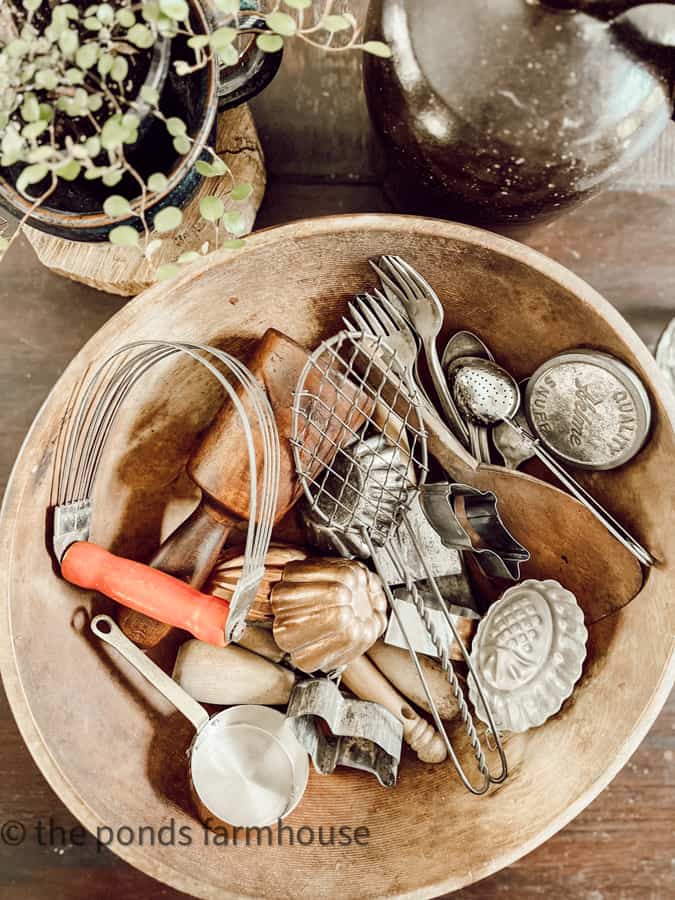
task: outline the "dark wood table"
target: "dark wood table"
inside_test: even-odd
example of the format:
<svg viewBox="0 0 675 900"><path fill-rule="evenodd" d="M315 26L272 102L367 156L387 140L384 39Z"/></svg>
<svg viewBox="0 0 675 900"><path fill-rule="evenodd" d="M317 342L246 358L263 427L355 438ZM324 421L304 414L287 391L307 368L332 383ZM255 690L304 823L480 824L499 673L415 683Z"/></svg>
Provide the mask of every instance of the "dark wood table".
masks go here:
<svg viewBox="0 0 675 900"><path fill-rule="evenodd" d="M508 869L456 895L465 898L513 897L584 898L662 898L675 895L675 697L671 697L650 733L623 771L596 801L561 833ZM257 224L268 226L304 217L345 212L385 211L391 208L379 188L380 158L371 134L360 85L360 60L357 55L321 57L301 49L288 54L280 77L253 105L267 157L270 183ZM621 185L559 221L537 230L527 241L582 276L617 306L651 348L675 310L675 141L670 133ZM44 840L30 839L13 848L0 840L0 896L5 900L93 900L115 896L116 900L169 900L184 896L138 872L106 850L98 853L93 839L70 833L78 824L46 784L21 740L3 694L0 698L0 825L17 819L33 833L38 820L44 824ZM74 353L125 302L64 280L40 267L24 239L16 245L0 269L0 488L4 489L10 468L34 414Z"/></svg>

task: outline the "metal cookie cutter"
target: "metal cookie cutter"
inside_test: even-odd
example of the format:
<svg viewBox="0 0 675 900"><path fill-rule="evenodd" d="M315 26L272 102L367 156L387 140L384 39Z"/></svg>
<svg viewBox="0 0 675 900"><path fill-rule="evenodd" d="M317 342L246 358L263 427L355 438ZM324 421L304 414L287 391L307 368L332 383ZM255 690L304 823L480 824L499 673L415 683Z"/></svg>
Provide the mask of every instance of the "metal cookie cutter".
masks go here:
<svg viewBox="0 0 675 900"><path fill-rule="evenodd" d="M299 682L292 691L287 710L287 721L297 740L311 756L316 771L322 774L331 774L339 764L374 774L383 787L395 786L401 752L403 729L401 722L386 709L377 703L345 698L335 683L327 678L318 678Z"/></svg>
<svg viewBox="0 0 675 900"><path fill-rule="evenodd" d="M496 495L490 491L483 492L464 484L444 482L423 485L420 495L421 506L428 520L438 533L446 546L471 552L485 575L492 578L505 578L516 581L520 578L520 564L530 558L530 552L518 542L505 527L498 512Z"/></svg>

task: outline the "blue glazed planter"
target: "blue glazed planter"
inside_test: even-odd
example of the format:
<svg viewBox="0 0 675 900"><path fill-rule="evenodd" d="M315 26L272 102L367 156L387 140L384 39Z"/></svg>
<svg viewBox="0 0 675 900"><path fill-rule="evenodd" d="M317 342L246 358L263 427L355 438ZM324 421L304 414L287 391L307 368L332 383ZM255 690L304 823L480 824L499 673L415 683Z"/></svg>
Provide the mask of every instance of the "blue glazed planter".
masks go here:
<svg viewBox="0 0 675 900"><path fill-rule="evenodd" d="M165 60L157 65L164 68L160 106L168 93L188 126L188 132L193 141L189 154L172 160L170 166L164 169L157 148L169 145L164 125L150 117L143 121L139 130L139 139L131 153L152 171L163 171L169 181L165 191L153 195L145 208L145 215L150 227L158 211L168 206L184 207L194 195L202 179L194 167L198 159L211 159L205 149L214 140L218 113L244 103L265 88L275 75L281 62L282 52L267 54L255 48L247 52L245 61L235 67L221 69L216 59L211 59L207 67L189 78L180 78L172 73L169 45ZM63 187L58 204L49 205L49 201L32 212L27 223L36 229L71 241L98 242L107 240L111 230L121 224L139 228L138 216L131 216L126 219L110 219L103 210L101 203L84 196L76 181L71 184L60 182ZM20 169L0 170L0 205L17 218L23 218L33 205L15 189L14 183ZM190 0L198 31L207 32L215 25L201 0ZM266 25L253 11L250 17L240 20L242 26L260 28ZM130 201L133 211L141 211L140 197ZM246 0L241 4L243 12L256 7Z"/></svg>

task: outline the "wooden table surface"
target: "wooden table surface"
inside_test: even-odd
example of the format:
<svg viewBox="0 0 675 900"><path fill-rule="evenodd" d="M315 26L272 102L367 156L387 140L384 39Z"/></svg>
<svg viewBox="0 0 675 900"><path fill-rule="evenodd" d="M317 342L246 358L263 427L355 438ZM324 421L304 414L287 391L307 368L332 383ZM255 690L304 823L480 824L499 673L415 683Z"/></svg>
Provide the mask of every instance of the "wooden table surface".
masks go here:
<svg viewBox="0 0 675 900"><path fill-rule="evenodd" d="M602 900L606 898L664 898L675 894L675 695L671 699L631 761L599 798L563 831L510 868L453 896L467 898L497 897ZM268 226L304 217L344 212L383 211L390 208L378 186L382 162L371 134L360 85L360 61L357 55L318 57L314 52L295 49L288 54L278 79L252 104L267 157L270 184L257 224ZM672 132L618 189L609 191L556 223L538 229L527 241L579 274L617 306L651 348L675 310L675 152ZM108 851L97 852L94 839L68 840L77 822L48 787L23 744L3 694L0 698L0 896L5 900L95 900L114 896L118 900L170 900L184 896L136 871ZM0 488L4 486L26 430L49 389L84 342L124 304L122 300L66 281L41 268L24 240L16 245L0 269ZM2 823L20 820L34 836L35 823L44 822L44 842L29 838L16 848L3 841ZM365 0L351 6L363 8Z"/></svg>

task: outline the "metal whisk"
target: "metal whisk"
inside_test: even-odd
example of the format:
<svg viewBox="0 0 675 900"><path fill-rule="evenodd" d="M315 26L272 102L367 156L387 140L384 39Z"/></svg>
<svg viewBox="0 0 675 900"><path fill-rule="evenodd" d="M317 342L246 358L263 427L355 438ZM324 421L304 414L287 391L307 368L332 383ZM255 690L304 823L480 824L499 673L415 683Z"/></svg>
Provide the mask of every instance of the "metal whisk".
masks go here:
<svg viewBox="0 0 675 900"><path fill-rule="evenodd" d="M95 481L107 440L123 402L136 383L157 363L175 354L187 355L204 366L220 383L237 411L248 449L250 477L250 511L242 575L231 601L226 630L226 640L236 639L244 629L246 614L264 574L264 561L271 537L278 492L280 469L280 443L274 415L265 391L240 361L219 349L199 344L167 341L139 341L122 347L106 359L76 394L64 416L56 454L57 485L55 497L53 547L59 563L73 542L88 540L91 516L91 498ZM258 489L258 467L253 432L254 425L258 430L262 449L260 493ZM254 413L255 422L250 421L236 387L245 391ZM208 358L213 357L225 367L228 377Z"/></svg>
<svg viewBox="0 0 675 900"><path fill-rule="evenodd" d="M450 741L385 577L381 574L380 554L387 553L405 581L405 565L391 537L401 525L407 528L431 588L474 679L483 704L486 700L465 648L406 514L428 471L427 442L422 417L421 400L410 377L384 338L345 330L319 346L307 362L296 389L293 412L292 444L297 474L314 515L325 527L347 535L357 536L365 543L378 573L420 679L437 728L445 744L448 755L465 787L474 794L484 794L492 784L501 783L507 776L506 757L491 713L486 703L487 716L500 759L499 775L490 772L480 739L447 650L434 627L423 600L411 582L407 586L440 657L440 662L452 689L482 780L475 786L465 772ZM351 423L357 421L347 401L357 405L363 422L356 430ZM328 423L338 435L337 439L327 436Z"/></svg>

